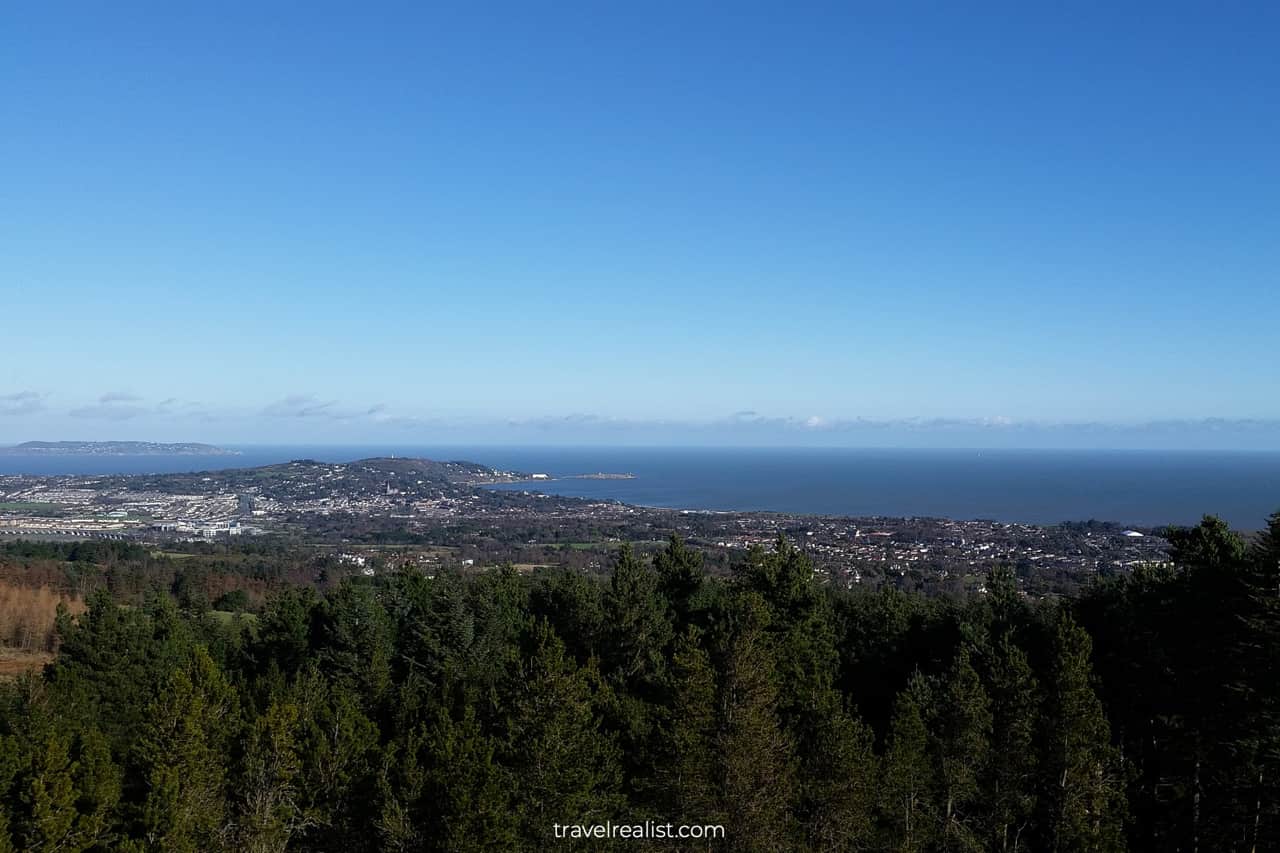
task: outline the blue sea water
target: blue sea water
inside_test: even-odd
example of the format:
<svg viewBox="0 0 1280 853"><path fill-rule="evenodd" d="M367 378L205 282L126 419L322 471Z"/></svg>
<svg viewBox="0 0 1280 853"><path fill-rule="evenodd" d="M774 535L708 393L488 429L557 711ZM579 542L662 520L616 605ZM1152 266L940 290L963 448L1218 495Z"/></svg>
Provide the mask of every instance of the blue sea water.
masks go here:
<svg viewBox="0 0 1280 853"><path fill-rule="evenodd" d="M1219 514L1240 529L1262 528L1267 516L1280 508L1280 453L1246 452L835 449L460 447L325 447L242 447L238 456L0 456L0 474L83 474L172 472L254 466L305 458L338 462L385 454L474 461L493 467L561 477L598 472L635 474L630 480L559 479L537 484L517 484L499 488L534 489L562 495L613 499L649 506L710 510L755 510L840 515L926 516L1045 523L1094 518L1133 525L1192 524L1206 513Z"/></svg>

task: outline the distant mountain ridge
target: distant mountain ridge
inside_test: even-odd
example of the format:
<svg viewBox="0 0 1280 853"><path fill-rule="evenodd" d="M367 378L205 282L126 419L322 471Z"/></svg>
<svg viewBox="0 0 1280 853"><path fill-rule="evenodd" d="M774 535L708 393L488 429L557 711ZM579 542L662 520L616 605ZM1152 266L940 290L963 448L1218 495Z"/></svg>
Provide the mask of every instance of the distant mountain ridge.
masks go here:
<svg viewBox="0 0 1280 853"><path fill-rule="evenodd" d="M93 455L103 456L120 455L170 455L229 456L240 455L240 451L224 449L213 445L192 442L174 443L162 443L142 441L29 441L10 447L0 447L0 454Z"/></svg>

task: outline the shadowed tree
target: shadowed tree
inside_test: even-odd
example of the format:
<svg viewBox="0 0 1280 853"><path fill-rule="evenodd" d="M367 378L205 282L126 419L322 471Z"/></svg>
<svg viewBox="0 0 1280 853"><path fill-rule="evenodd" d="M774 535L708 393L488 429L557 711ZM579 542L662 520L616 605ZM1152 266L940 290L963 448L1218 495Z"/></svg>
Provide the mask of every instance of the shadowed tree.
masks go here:
<svg viewBox="0 0 1280 853"><path fill-rule="evenodd" d="M122 769L113 761L107 739L95 729L91 728L77 734L73 755L76 765L75 782L77 801L76 838L87 849L107 844L114 840L114 818L122 793Z"/></svg>
<svg viewBox="0 0 1280 853"><path fill-rule="evenodd" d="M838 697L833 693L818 718L811 747L802 764L799 813L803 822L807 849L817 851L868 850L874 839L874 816L878 762L873 751L874 733L852 713L840 707Z"/></svg>
<svg viewBox="0 0 1280 853"><path fill-rule="evenodd" d="M1171 779L1180 783L1179 809L1169 816L1186 830L1178 835L1192 849L1249 850L1248 833L1242 829L1258 811L1257 771L1265 767L1265 727L1259 714L1263 693L1255 690L1257 665L1268 666L1273 647L1259 657L1250 650L1265 631L1253 617L1269 592L1260 599L1253 595L1253 575L1244 541L1219 518L1207 515L1196 527L1167 530L1171 556L1181 573L1181 594L1173 602L1170 627L1195 626L1195 633L1181 632L1172 637L1177 679L1172 734L1165 744L1166 751L1181 758L1181 774Z"/></svg>
<svg viewBox="0 0 1280 853"><path fill-rule="evenodd" d="M521 665L521 644L534 622L529 610L528 590L524 580L509 563L496 570L488 571L473 579L468 588L468 603L474 617L475 637L469 656L470 665L468 690L483 718L501 711L495 704L501 685L509 680Z"/></svg>
<svg viewBox="0 0 1280 853"><path fill-rule="evenodd" d="M1235 738L1234 752L1239 756L1244 779L1246 840L1251 850L1280 849L1280 684L1276 678L1258 678L1256 674L1272 672L1280 642L1280 511L1269 516L1267 531L1256 540L1246 578L1246 605L1242 621L1245 638L1240 646L1231 689L1242 698L1246 708L1243 724Z"/></svg>
<svg viewBox="0 0 1280 853"><path fill-rule="evenodd" d="M286 589L274 595L268 600L258 621L258 647L261 657L260 666L264 669L272 663L285 674L290 675L298 671L306 657L309 649L311 619L318 600L313 590L303 587Z"/></svg>
<svg viewBox="0 0 1280 853"><path fill-rule="evenodd" d="M633 795L643 786L642 780L653 776L657 759L654 740L659 714L658 703L667 677L667 651L672 639L672 630L665 600L658 591L658 575L653 569L636 558L629 544L623 544L604 598L604 672L612 688L606 714L608 724L618 735L626 790Z"/></svg>
<svg viewBox="0 0 1280 853"><path fill-rule="evenodd" d="M982 815L989 799L980 785L988 763L992 721L990 701L971 662L971 651L963 645L950 671L936 694L938 702L932 710L936 775L939 785L937 801L940 821L940 848L946 851L979 851L983 849L981 838Z"/></svg>
<svg viewBox="0 0 1280 853"><path fill-rule="evenodd" d="M604 596L605 660L606 671L631 690L640 693L652 691L663 679L665 667L665 652L673 636L665 602L658 591L658 576L654 570L637 559L629 544L623 544L614 568L609 587Z"/></svg>
<svg viewBox="0 0 1280 853"><path fill-rule="evenodd" d="M509 695L510 711L503 751L506 765L513 770L523 844L539 847L550 843L553 823L601 823L616 813L621 804L618 792L620 777L617 747L601 729L593 700L599 691L599 677L589 668L580 670L566 654L562 643L544 622L534 629L532 655L524 662Z"/></svg>
<svg viewBox="0 0 1280 853"><path fill-rule="evenodd" d="M10 821L5 807L0 803L0 853L16 853L18 848L14 846L10 829Z"/></svg>
<svg viewBox="0 0 1280 853"><path fill-rule="evenodd" d="M988 836L990 849L1006 853L1028 849L1029 831L1035 810L1037 769L1035 743L1038 721L1038 686L1026 654L1014 643L1011 634L1005 634L994 647L990 671L993 723L990 761L986 784L990 818Z"/></svg>
<svg viewBox="0 0 1280 853"><path fill-rule="evenodd" d="M1231 531L1228 524L1217 516L1206 515L1197 526L1185 528L1168 528L1164 533L1170 544L1170 557L1175 564L1217 572L1228 572L1242 561L1246 553L1246 546L1242 539Z"/></svg>
<svg viewBox="0 0 1280 853"><path fill-rule="evenodd" d="M815 735L818 718L834 686L838 666L833 615L828 597L814 579L814 566L806 554L780 537L771 552L753 548L744 564L737 568L738 585L757 594L767 610L768 618L761 623L774 654L779 693L779 711L785 725L802 752L806 752Z"/></svg>
<svg viewBox="0 0 1280 853"><path fill-rule="evenodd" d="M375 782L378 767L379 729L362 711L357 697L343 687L331 685L316 671L307 671L290 695L299 707L298 753L301 759L299 790L301 807L306 819L301 827L302 847L351 850L359 848L370 832Z"/></svg>
<svg viewBox="0 0 1280 853"><path fill-rule="evenodd" d="M487 850L516 849L518 827L511 799L514 780L509 771L496 763L497 743L483 733L471 709L467 709L457 722L443 709L424 739L429 760L425 787L432 811L431 830L433 848L444 853Z"/></svg>
<svg viewBox="0 0 1280 853"><path fill-rule="evenodd" d="M727 653L721 698L721 719L718 749L722 771L723 814L734 832L736 849L770 851L790 848L792 836L791 810L795 791L795 764L792 745L778 717L778 691L775 662L763 627L768 621L767 611L759 596L748 592L740 597L735 610L736 627Z"/></svg>
<svg viewBox="0 0 1280 853"><path fill-rule="evenodd" d="M933 850L934 834L938 821L930 790L933 780L928 753L928 733L925 722L925 713L930 704L930 692L925 678L918 671L895 701L883 766L880 807L885 833L885 849L905 852Z"/></svg>
<svg viewBox="0 0 1280 853"><path fill-rule="evenodd" d="M391 685L391 664L393 653L392 624L373 587L365 584L346 581L320 607L317 617L312 620L312 648L316 649L317 660L331 678L349 688L364 699L368 707L376 707Z"/></svg>
<svg viewBox="0 0 1280 853"><path fill-rule="evenodd" d="M697 621L695 617L700 609L706 604L704 593L707 585L707 575L702 552L689 547L679 535L673 534L665 547L654 556L654 567L660 579L659 588L671 607L677 628L681 630Z"/></svg>
<svg viewBox="0 0 1280 853"><path fill-rule="evenodd" d="M575 570L561 568L539 571L535 577L535 585L531 595L531 612L537 617L547 619L560 637L565 641L567 650L581 663L599 655L606 622L603 601L603 588L598 579Z"/></svg>
<svg viewBox="0 0 1280 853"><path fill-rule="evenodd" d="M512 800L516 779L496 761L497 742L484 734L471 709L464 710L462 720L454 720L446 709L440 708L431 724L425 724L389 748L379 784L381 804L378 824L382 849L407 850L436 850L444 852L517 849L518 819Z"/></svg>
<svg viewBox="0 0 1280 853"><path fill-rule="evenodd" d="M690 628L676 640L672 657L671 712L665 732L667 751L658 774L663 790L667 814L686 823L718 823L721 819L715 742L717 731L717 691L716 674L709 656L700 644L697 630Z"/></svg>
<svg viewBox="0 0 1280 853"><path fill-rule="evenodd" d="M1229 610L1235 621L1230 625L1226 650L1217 670L1223 702L1210 722L1219 745L1209 783L1221 793L1209 801L1201 843L1224 850L1266 850L1280 848L1280 680L1274 677L1276 656L1280 646L1280 512L1269 517L1267 530L1257 537L1236 569L1235 598Z"/></svg>
<svg viewBox="0 0 1280 853"><path fill-rule="evenodd" d="M1046 719L1041 741L1044 745L1043 849L1057 851L1093 851L1100 853L1125 849L1122 826L1126 808L1118 756L1110 740L1110 729L1092 685L1090 636L1063 610L1057 616L1053 663L1047 683Z"/></svg>

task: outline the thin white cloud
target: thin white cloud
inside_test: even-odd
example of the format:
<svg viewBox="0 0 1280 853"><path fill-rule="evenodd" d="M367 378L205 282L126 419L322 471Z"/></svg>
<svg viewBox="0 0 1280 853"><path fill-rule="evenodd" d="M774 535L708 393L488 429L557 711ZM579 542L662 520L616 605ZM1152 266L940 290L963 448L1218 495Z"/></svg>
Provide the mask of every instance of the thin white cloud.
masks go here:
<svg viewBox="0 0 1280 853"><path fill-rule="evenodd" d="M347 422L365 420L377 423L395 423L409 420L417 422L416 418L391 414L387 405L379 403L362 407L351 407L340 405L337 400L322 399L310 394L293 394L271 403L262 410L261 414L275 418L307 418Z"/></svg>
<svg viewBox="0 0 1280 853"><path fill-rule="evenodd" d="M120 421L132 419L149 413L151 409L141 404L142 397L130 392L120 391L109 391L99 396L96 403L74 408L68 413L73 417L86 419Z"/></svg>
<svg viewBox="0 0 1280 853"><path fill-rule="evenodd" d="M156 403L155 410L158 415L173 417L207 417L209 413L204 405L197 401L187 400L171 397Z"/></svg>
<svg viewBox="0 0 1280 853"><path fill-rule="evenodd" d="M74 417L88 419L120 421L134 418L145 414L149 411L146 407L118 402L108 402L79 407L71 410L69 414Z"/></svg>
<svg viewBox="0 0 1280 853"><path fill-rule="evenodd" d="M336 401L330 400L321 400L312 395L305 395L298 394L285 397L268 405L262 410L263 414L272 417L297 418L333 418L338 415L335 411Z"/></svg>
<svg viewBox="0 0 1280 853"><path fill-rule="evenodd" d="M780 433L818 432L829 433L907 432L916 433L983 432L1053 434L1123 433L1128 434L1211 433L1280 433L1280 419L1236 419L1216 418L1152 421L1128 423L1021 420L1003 415L967 418L927 417L883 418L832 418L820 415L798 416L767 416L745 409L723 418L703 420L617 418L587 413L506 420L508 427L548 430L586 427L617 431L668 430L673 428L693 432Z"/></svg>
<svg viewBox="0 0 1280 853"><path fill-rule="evenodd" d="M0 416L20 416L42 411L45 407L43 394L33 390L26 390L0 395Z"/></svg>

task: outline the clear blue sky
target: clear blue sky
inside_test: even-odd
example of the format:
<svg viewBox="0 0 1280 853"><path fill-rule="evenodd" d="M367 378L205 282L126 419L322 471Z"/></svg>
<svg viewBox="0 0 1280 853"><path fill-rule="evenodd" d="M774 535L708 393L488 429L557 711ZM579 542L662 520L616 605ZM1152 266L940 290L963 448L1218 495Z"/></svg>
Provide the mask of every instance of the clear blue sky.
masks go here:
<svg viewBox="0 0 1280 853"><path fill-rule="evenodd" d="M740 441L851 444L903 441L1034 442L1115 444L1233 442L1280 448L1280 5L1273 3L454 3L82 3L9 4L0 14L0 269L5 357L0 364L0 441L63 437L253 441Z"/></svg>

